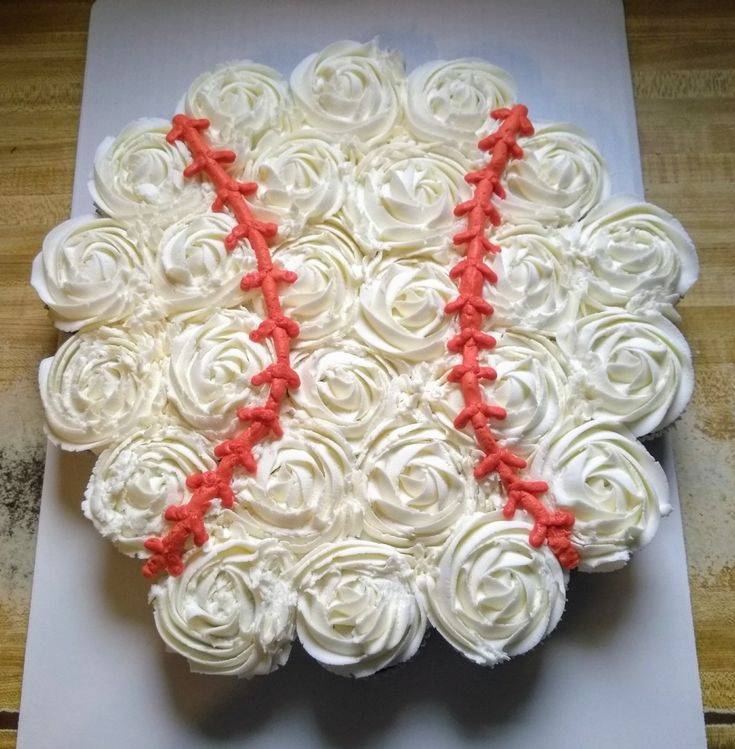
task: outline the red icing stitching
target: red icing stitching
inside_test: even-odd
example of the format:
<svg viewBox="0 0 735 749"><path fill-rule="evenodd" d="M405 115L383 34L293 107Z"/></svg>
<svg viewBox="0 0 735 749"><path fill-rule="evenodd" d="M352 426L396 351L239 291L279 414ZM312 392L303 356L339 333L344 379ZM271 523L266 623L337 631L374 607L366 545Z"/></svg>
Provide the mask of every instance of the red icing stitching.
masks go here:
<svg viewBox="0 0 735 749"><path fill-rule="evenodd" d="M497 275L485 262L485 254L494 255L501 250L484 236L487 224L499 225L501 216L491 201L492 196L506 197L500 181L510 158L522 158L523 152L517 141L518 135L530 135L534 132L526 106L518 104L512 107L491 111L491 116L502 123L497 131L479 141L478 148L491 152L491 159L485 167L466 175L466 181L475 186L472 199L456 206L454 213L458 217L467 216L467 229L453 236L454 245L467 245L465 256L450 272L451 277L459 280L459 296L444 307L447 314L459 313L460 332L447 343L450 352L462 354L462 363L451 369L448 379L461 385L465 406L455 418L455 426L460 429L471 423L478 443L485 454L473 470L478 481L493 472L498 475L508 498L502 514L510 520L519 507L529 513L535 522L528 539L533 547L540 547L545 540L564 568L575 568L579 563L579 555L571 541L571 531L575 519L572 513L550 509L539 497L549 490L546 482L522 479L520 473L526 466L526 461L499 445L488 423L490 419L504 420L507 414L503 408L485 402L480 380L495 380L497 376L495 369L479 365L479 350L492 348L497 344L495 338L481 330L485 318L493 315L493 308L482 296L485 281L496 283Z"/></svg>
<svg viewBox="0 0 735 749"><path fill-rule="evenodd" d="M273 264L267 241L277 235L277 226L254 218L244 197L256 193L258 184L238 182L229 175L221 165L235 161L235 152L211 148L201 133L210 125L207 119L194 119L179 113L173 119L173 126L167 135L168 142L183 141L192 153L193 161L183 172L187 178L205 172L215 186L216 198L211 209L222 212L229 206L238 223L224 240L225 249L232 251L243 238L249 241L257 259L257 271L246 274L241 281L241 289L246 290L260 288L268 315L250 337L254 342L272 339L277 360L250 380L255 387L269 382L270 390L263 406L240 408L237 413L239 419L250 424L244 431L232 439L224 441L214 449L219 462L214 470L189 476L185 484L194 492L187 504L167 507L164 518L176 524L163 538L154 537L145 541L145 547L153 553L143 568L143 574L150 578L165 570L176 577L184 570L183 555L189 535L197 546L204 544L208 537L203 519L213 500L219 498L224 508L231 508L236 500L230 485L235 468L240 467L253 474L257 467L252 447L271 434L280 438L283 432L279 419L280 407L288 389L299 387L299 377L290 364L290 340L298 336L298 324L283 314L278 293L278 284L291 284L298 278L296 274Z"/></svg>

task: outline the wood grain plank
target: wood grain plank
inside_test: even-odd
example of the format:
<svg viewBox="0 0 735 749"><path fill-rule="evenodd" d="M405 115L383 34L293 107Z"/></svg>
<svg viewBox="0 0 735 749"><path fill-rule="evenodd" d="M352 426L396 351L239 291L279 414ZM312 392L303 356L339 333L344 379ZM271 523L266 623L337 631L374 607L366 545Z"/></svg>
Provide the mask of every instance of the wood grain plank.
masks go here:
<svg viewBox="0 0 735 749"><path fill-rule="evenodd" d="M735 725L708 725L706 730L707 734L707 740L709 749L733 749L735 746Z"/></svg>
<svg viewBox="0 0 735 749"><path fill-rule="evenodd" d="M17 737L17 731L13 730L0 730L0 749L16 749Z"/></svg>
<svg viewBox="0 0 735 749"><path fill-rule="evenodd" d="M6 610L0 610L0 630L3 634L4 645L0 646L0 710L17 710L19 706L18 697L18 686L21 682L24 656L24 648L10 646L14 643L25 643L27 628L27 610L20 607L16 609L10 609L10 613Z"/></svg>

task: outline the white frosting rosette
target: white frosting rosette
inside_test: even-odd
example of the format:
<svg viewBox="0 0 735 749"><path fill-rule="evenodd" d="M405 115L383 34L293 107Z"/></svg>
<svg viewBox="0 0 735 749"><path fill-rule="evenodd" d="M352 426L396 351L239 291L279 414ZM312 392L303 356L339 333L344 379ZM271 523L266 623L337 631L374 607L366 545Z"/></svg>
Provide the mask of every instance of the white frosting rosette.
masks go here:
<svg viewBox="0 0 735 749"><path fill-rule="evenodd" d="M190 86L183 101L184 111L191 117L209 119L210 127L205 133L216 145L226 147L242 154L248 152L266 132L283 130L289 126L292 103L288 84L278 72L268 66L245 60L223 64L199 76Z"/></svg>
<svg viewBox="0 0 735 749"><path fill-rule="evenodd" d="M583 132L575 127L567 124L552 124L537 127L534 135L518 140L523 149L523 158L509 160L503 181L507 194L499 209L505 222L521 223L529 221L553 225L568 225L580 219L609 194L609 177L607 168L601 155Z"/></svg>
<svg viewBox="0 0 735 749"><path fill-rule="evenodd" d="M199 434L173 425L157 425L141 431L136 430L122 442L104 451L98 458L86 490L82 508L102 536L109 538L123 553L142 558L150 557L150 552L144 548L144 543L150 536L163 536L168 528L163 513L167 506L185 503L192 493L185 485L188 475L214 469L213 446Z"/></svg>
<svg viewBox="0 0 735 749"><path fill-rule="evenodd" d="M560 347L568 357L576 374L582 416L616 420L628 427L635 436L642 436L669 425L680 415L690 398L693 387L693 373L690 350L685 338L674 324L657 312L650 311L637 315L617 310L606 310L580 319L557 337Z"/></svg>
<svg viewBox="0 0 735 749"><path fill-rule="evenodd" d="M262 320L244 308L219 311L190 319L180 326L172 325L171 352L166 372L168 397L185 423L212 436L231 435L238 423L236 412L239 407L260 403L265 386L252 386L251 378L273 362L273 353L269 342L253 342L248 334L257 328Z"/></svg>
<svg viewBox="0 0 735 749"><path fill-rule="evenodd" d="M168 647L186 658L192 671L206 674L235 675L247 678L272 672L287 661L294 636L295 594L287 576L295 562L289 552L278 543L241 538L218 544L211 542L187 554L185 568L180 577L170 576L150 589L150 599L158 632Z"/></svg>
<svg viewBox="0 0 735 749"><path fill-rule="evenodd" d="M584 278L575 270L569 242L564 234L556 229L535 224L516 225L505 225L494 233L491 240L503 250L492 259L492 266L498 277L497 283L487 290L485 295L492 303L495 313L493 320L494 325L519 327L535 332L552 335L575 321L584 287Z"/></svg>
<svg viewBox="0 0 735 749"><path fill-rule="evenodd" d="M154 228L167 226L181 216L203 213L214 199L212 188L199 177L185 178L183 172L192 160L188 150L182 142L168 143L165 137L171 128L171 122L161 119L138 119L126 126L116 138L109 137L102 141L95 154L93 176L88 185L94 201L101 210L113 218L126 220L144 234Z"/></svg>
<svg viewBox="0 0 735 749"><path fill-rule="evenodd" d="M334 346L322 347L312 352L302 352L294 356L293 365L301 380L301 386L289 393L293 403L312 417L330 422L352 443L359 442L376 422L381 418L395 405L396 397L390 388L397 375L397 369L384 358L359 344L345 340Z"/></svg>
<svg viewBox="0 0 735 749"><path fill-rule="evenodd" d="M132 330L125 327L103 326L75 334L60 347L54 357L42 360L39 371L39 384L46 417L46 432L52 442L69 451L98 450L119 439L121 435L149 424L161 410L163 399L161 362L163 355L162 343L155 330L138 329Z"/></svg>
<svg viewBox="0 0 735 749"><path fill-rule="evenodd" d="M567 411L570 396L568 388L569 366L565 356L552 340L529 332L510 330L502 333L498 338L498 344L491 354L491 363L498 375L496 382L484 382L487 396L506 410L506 418L494 424L494 430L506 443L519 448L526 454L531 451L540 440L554 428L558 421Z"/></svg>
<svg viewBox="0 0 735 749"><path fill-rule="evenodd" d="M461 225L454 214L455 205L471 198L472 189L464 179L472 164L459 150L448 145L415 143L407 138L398 138L370 152L359 163L344 206L344 220L357 241L368 255L391 250L416 254L418 250L434 251L436 245L449 246L453 232Z"/></svg>
<svg viewBox="0 0 735 749"><path fill-rule="evenodd" d="M445 430L441 425L408 414L386 419L367 438L359 464L361 479L358 485L358 493L365 507L363 535L398 548L409 548L417 545L432 546L441 544L461 518L477 508L477 486L472 475L475 459L473 445L461 432Z"/></svg>
<svg viewBox="0 0 735 749"><path fill-rule="evenodd" d="M356 313L356 297L362 274L361 265L362 259L352 239L338 224L323 224L309 228L299 236L276 247L273 253L274 260L286 268L295 271L298 277L295 283L282 286L279 291L284 313L299 323L299 337L293 341L293 349L312 348L323 345L333 337L340 337L351 325Z"/></svg>
<svg viewBox="0 0 735 749"><path fill-rule="evenodd" d="M427 571L418 578L418 586L431 623L454 648L479 665L493 665L530 650L555 628L564 609L566 594L565 574L548 546L532 547L527 539L533 525L524 519L505 520L500 511L470 515L458 525L439 553L434 572Z"/></svg>
<svg viewBox="0 0 735 749"><path fill-rule="evenodd" d="M576 241L581 258L591 270L587 301L597 309L609 306L626 306L639 307L649 301L661 303L674 303L696 280L698 272L698 260L693 243L679 222L664 210L630 196L618 195L610 198L591 211L580 224Z"/></svg>
<svg viewBox="0 0 735 749"><path fill-rule="evenodd" d="M258 147L255 159L246 170L247 176L258 183L257 203L270 211L282 221L287 220L296 228L302 228L304 224L322 222L334 215L341 208L345 195L345 184L350 177L354 168L344 149L324 134L307 128L294 132L270 133L264 137Z"/></svg>
<svg viewBox="0 0 735 749"><path fill-rule="evenodd" d="M516 84L507 72L482 60L471 58L464 58L449 61L441 60L426 63L413 70L407 80L405 112L408 129L419 139L431 142L448 141L475 150L478 138L477 133L487 122L489 110L512 105L516 96Z"/></svg>
<svg viewBox="0 0 735 749"><path fill-rule="evenodd" d="M277 441L262 443L255 448L257 456L257 471L255 475L239 474L233 478L232 487L238 501L235 511L250 535L259 538L275 538L284 543L300 555L332 540L358 534L361 526L361 513L357 501L352 498L352 475L356 466L352 449L335 428L327 422L314 419L304 423L293 420L283 423L285 435Z"/></svg>
<svg viewBox="0 0 735 749"><path fill-rule="evenodd" d="M255 269L256 263L252 249L246 240L241 240L230 253L224 247L224 239L237 224L236 220L228 214L207 212L203 214L181 219L166 229L156 247L148 256L154 290L166 313L173 314L188 311L232 306L243 302L246 296L240 288L240 280L244 274Z"/></svg>
<svg viewBox="0 0 735 749"><path fill-rule="evenodd" d="M480 386L486 402L505 408L507 414L505 419L493 421L492 428L495 435L505 444L520 454L527 455L532 452L540 440L552 431L567 412L570 394L568 384L570 373L566 358L553 341L543 336L517 330L508 330L497 336L497 346L487 355L486 364L497 371L497 380L482 380ZM449 382L447 378L452 366L459 361L446 361L435 369L436 386L428 385L424 391L423 397L432 412L449 427L465 405L460 383ZM473 431L469 424L464 430L469 434Z"/></svg>
<svg viewBox="0 0 735 749"><path fill-rule="evenodd" d="M581 557L580 569L584 571L610 571L624 566L632 552L648 543L656 533L660 517L670 512L668 483L662 468L639 442L622 426L594 420L571 428L568 424L560 428L543 450L538 453L530 468L530 473L547 481L556 506L574 513L573 542Z"/></svg>
<svg viewBox="0 0 735 749"><path fill-rule="evenodd" d="M293 71L290 80L294 98L307 122L313 127L339 137L352 136L363 141L377 139L387 135L400 118L402 92L405 81L403 63L399 55L381 50L374 41L364 44L351 41L340 41L329 45L320 52L310 55L300 62Z"/></svg>
<svg viewBox="0 0 735 749"><path fill-rule="evenodd" d="M366 281L360 289L358 318L355 323L355 333L365 344L391 359L413 363L440 356L446 349L446 343L455 323L444 311L444 306L457 295L457 288L447 275L447 270L429 261L422 262L410 261L387 262L377 269L373 277Z"/></svg>
<svg viewBox="0 0 735 749"><path fill-rule="evenodd" d="M321 546L301 561L294 577L298 591L297 634L306 651L328 670L343 676L363 677L410 659L418 649L425 633L426 617L416 598L413 570L408 559L390 546L363 540L347 540Z"/></svg>
<svg viewBox="0 0 735 749"><path fill-rule="evenodd" d="M144 261L143 252L121 223L110 219L86 215L60 223L44 237L42 249L33 262L31 282L42 300L51 310L56 327L64 331L71 331L103 322L117 322L132 313L142 291L148 283L143 267Z"/></svg>

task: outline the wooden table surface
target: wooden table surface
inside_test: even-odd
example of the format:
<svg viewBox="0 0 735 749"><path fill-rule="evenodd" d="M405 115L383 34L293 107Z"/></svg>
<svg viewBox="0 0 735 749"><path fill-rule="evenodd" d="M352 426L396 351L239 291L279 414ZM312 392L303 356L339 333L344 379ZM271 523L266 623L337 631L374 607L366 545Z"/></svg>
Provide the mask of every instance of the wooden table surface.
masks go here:
<svg viewBox="0 0 735 749"><path fill-rule="evenodd" d="M700 280L681 305L682 325L694 352L698 383L692 404L673 430L683 516L705 718L710 747L735 747L735 500L735 291L735 1L648 2L633 0L625 5L647 199L669 210L684 223L697 245L702 266ZM55 351L56 334L38 297L28 284L30 264L46 231L69 216L90 1L0 2L0 282L3 304L0 308L0 691L0 749L15 746L24 650L45 443L35 380L39 360Z"/></svg>

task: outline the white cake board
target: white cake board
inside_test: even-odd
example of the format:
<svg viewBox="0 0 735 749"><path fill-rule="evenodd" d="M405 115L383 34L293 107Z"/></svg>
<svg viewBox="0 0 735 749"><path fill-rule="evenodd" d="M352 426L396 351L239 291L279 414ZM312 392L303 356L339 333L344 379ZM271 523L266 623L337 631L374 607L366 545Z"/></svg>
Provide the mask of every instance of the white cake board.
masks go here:
<svg viewBox="0 0 735 749"><path fill-rule="evenodd" d="M147 586L134 562L116 553L81 516L79 503L93 459L60 453L51 447L46 465L20 719L19 748L216 747L455 747L644 749L705 747L705 738L678 501L672 480L674 511L652 543L623 572L573 576L567 612L556 632L536 651L490 671L471 665L435 635L411 663L363 682L347 681L323 671L297 648L288 665L273 675L251 681L189 675L184 659L164 652L146 604ZM217 62L248 57L287 72L304 56L339 38L369 39L378 34L382 45L404 50L409 68L438 57L480 56L511 71L535 122L564 119L585 128L597 142L611 167L614 190L642 194L642 185L622 7L618 2L517 0L501 3L466 0L286 3L98 0L92 12L72 214L91 210L86 184L97 143L140 116L170 116L191 79ZM671 455L664 443L664 465L673 480Z"/></svg>

